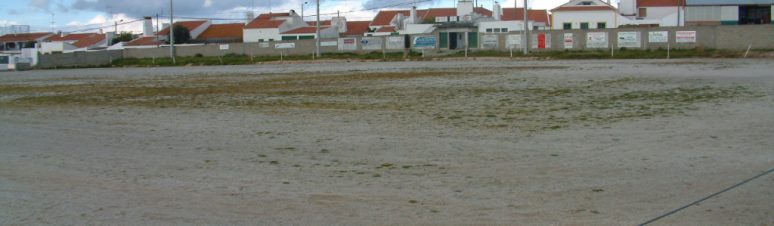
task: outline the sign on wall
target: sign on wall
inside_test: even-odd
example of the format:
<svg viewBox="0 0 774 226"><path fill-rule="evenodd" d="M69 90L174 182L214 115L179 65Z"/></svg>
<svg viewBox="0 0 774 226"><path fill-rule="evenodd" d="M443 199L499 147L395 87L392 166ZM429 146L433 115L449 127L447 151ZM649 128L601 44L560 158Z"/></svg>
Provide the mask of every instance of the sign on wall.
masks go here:
<svg viewBox="0 0 774 226"><path fill-rule="evenodd" d="M652 43L666 43L668 42L669 32L667 31L651 31L653 32L649 32L649 42Z"/></svg>
<svg viewBox="0 0 774 226"><path fill-rule="evenodd" d="M696 31L677 31L676 34L676 42L679 43L695 43L697 39L697 35Z"/></svg>
<svg viewBox="0 0 774 226"><path fill-rule="evenodd" d="M507 48L520 49L521 47L522 42L521 35L508 35L506 41L506 46Z"/></svg>
<svg viewBox="0 0 774 226"><path fill-rule="evenodd" d="M563 42L565 50L566 49L570 49L574 48L574 38L572 33L564 33L564 37Z"/></svg>
<svg viewBox="0 0 774 226"><path fill-rule="evenodd" d="M357 39L355 38L339 38L338 41L338 50L343 51L356 51L357 49Z"/></svg>
<svg viewBox="0 0 774 226"><path fill-rule="evenodd" d="M223 45L219 45L219 49L222 50L229 50L230 46L227 44L221 44Z"/></svg>
<svg viewBox="0 0 774 226"><path fill-rule="evenodd" d="M497 35L482 35L481 46L481 48L490 49L494 49L498 48L499 40L499 36Z"/></svg>
<svg viewBox="0 0 774 226"><path fill-rule="evenodd" d="M263 42L259 43L258 44L259 48L269 48L269 43Z"/></svg>
<svg viewBox="0 0 774 226"><path fill-rule="evenodd" d="M391 37L387 37L386 48L389 49L397 50L398 49L404 49L405 47L405 41L404 37L400 36L389 36Z"/></svg>
<svg viewBox="0 0 774 226"><path fill-rule="evenodd" d="M641 48L640 32L618 32L618 47L621 48Z"/></svg>
<svg viewBox="0 0 774 226"><path fill-rule="evenodd" d="M360 42L363 50L382 50L383 40L381 37L363 37Z"/></svg>
<svg viewBox="0 0 774 226"><path fill-rule="evenodd" d="M536 49L544 49L551 48L551 35L549 34L541 33L539 34L532 34L531 41L531 48Z"/></svg>
<svg viewBox="0 0 774 226"><path fill-rule="evenodd" d="M336 41L324 41L320 43L320 46L325 47L327 47L338 46L338 42Z"/></svg>
<svg viewBox="0 0 774 226"><path fill-rule="evenodd" d="M608 40L607 33L605 32L589 32L591 33L587 33L587 48L608 48Z"/></svg>
<svg viewBox="0 0 774 226"><path fill-rule="evenodd" d="M416 49L433 49L436 47L437 43L437 38L434 36L420 36L416 37L413 37L412 42L412 47Z"/></svg>
<svg viewBox="0 0 774 226"><path fill-rule="evenodd" d="M290 49L295 48L295 43L279 43L275 44L275 49Z"/></svg>

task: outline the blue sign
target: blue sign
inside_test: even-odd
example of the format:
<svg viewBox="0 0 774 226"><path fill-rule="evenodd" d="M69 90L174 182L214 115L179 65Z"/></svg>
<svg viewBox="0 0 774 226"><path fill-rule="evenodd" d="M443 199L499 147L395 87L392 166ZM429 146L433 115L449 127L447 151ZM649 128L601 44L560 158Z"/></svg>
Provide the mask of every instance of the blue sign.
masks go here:
<svg viewBox="0 0 774 226"><path fill-rule="evenodd" d="M418 49L434 49L436 46L437 42L437 38L434 36L422 36L418 37L413 37L412 47Z"/></svg>

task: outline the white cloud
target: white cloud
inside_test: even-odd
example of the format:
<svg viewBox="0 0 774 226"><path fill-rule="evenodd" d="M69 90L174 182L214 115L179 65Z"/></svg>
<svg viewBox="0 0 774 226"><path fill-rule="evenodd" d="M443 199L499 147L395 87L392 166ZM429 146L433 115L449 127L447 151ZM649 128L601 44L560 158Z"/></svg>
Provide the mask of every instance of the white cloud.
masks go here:
<svg viewBox="0 0 774 226"><path fill-rule="evenodd" d="M204 7L208 7L212 6L213 3L212 0L205 0L203 6Z"/></svg>

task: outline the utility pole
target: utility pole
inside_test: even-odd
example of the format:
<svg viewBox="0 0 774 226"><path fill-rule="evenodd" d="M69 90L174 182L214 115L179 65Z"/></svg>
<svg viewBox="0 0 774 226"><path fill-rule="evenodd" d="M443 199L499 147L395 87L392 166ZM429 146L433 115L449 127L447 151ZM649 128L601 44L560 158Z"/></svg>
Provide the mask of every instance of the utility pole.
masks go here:
<svg viewBox="0 0 774 226"><path fill-rule="evenodd" d="M526 56L529 52L529 30L528 15L528 11L527 7L528 3L528 0L524 0L524 21L523 19L524 27L524 35L522 39L523 47L523 52Z"/></svg>
<svg viewBox="0 0 774 226"><path fill-rule="evenodd" d="M320 58L321 56L320 47L321 43L320 38L320 0L316 0L317 5L316 16L316 54L317 58Z"/></svg>
<svg viewBox="0 0 774 226"><path fill-rule="evenodd" d="M174 64L176 64L175 48L174 43L175 45L174 34L174 24L173 20L174 16L173 5L173 0L170 0L170 25L169 29L170 29L169 35L170 45L170 53L173 65Z"/></svg>

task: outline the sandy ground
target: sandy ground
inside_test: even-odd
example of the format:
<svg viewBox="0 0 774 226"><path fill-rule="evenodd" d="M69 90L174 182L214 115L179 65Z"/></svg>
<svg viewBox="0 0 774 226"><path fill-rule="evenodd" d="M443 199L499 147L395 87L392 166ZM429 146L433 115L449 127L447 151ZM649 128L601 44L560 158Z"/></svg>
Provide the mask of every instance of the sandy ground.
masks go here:
<svg viewBox="0 0 774 226"><path fill-rule="evenodd" d="M466 61L308 64L170 68L96 69L0 73L0 225L167 225L172 224L241 225L635 225L713 193L774 167L774 61L755 60L607 61L509 61L491 60ZM768 175L659 221L654 225L774 225L774 175ZM126 88L149 86L195 87L163 95ZM203 89L206 84L234 86L234 90ZM371 72L381 72L388 79L373 79ZM433 76L419 75L427 71L437 71Z"/></svg>

